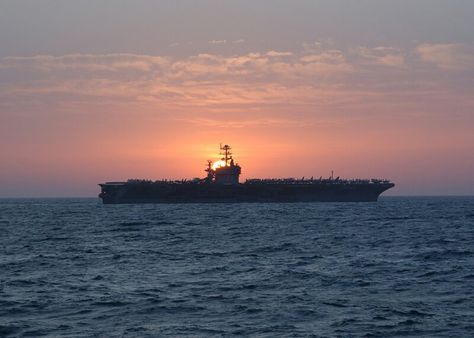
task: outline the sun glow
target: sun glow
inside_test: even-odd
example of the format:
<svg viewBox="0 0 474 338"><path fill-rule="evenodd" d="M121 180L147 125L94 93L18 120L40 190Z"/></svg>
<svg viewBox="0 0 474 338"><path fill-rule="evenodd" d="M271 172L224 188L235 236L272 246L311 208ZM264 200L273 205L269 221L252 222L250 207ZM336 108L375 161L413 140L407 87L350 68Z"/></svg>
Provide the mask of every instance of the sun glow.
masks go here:
<svg viewBox="0 0 474 338"><path fill-rule="evenodd" d="M212 169L215 170L221 167L224 167L226 165L225 161L221 160L214 162L212 166Z"/></svg>

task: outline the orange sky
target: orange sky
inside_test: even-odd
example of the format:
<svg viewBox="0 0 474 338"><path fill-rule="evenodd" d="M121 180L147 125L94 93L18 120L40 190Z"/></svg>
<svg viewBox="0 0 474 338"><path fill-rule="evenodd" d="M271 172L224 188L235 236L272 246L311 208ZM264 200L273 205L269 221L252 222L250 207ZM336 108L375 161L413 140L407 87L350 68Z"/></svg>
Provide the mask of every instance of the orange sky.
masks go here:
<svg viewBox="0 0 474 338"><path fill-rule="evenodd" d="M417 39L374 39L373 43L317 36L301 30L301 40L281 45L272 35L260 36L265 43L256 43L251 36L216 36L207 30L207 39L166 43L167 48L145 52L130 45L132 34L125 37L126 51L117 46L102 50L86 47L93 39L78 40L79 50L31 50L23 53L11 43L15 33L7 36L0 59L0 197L29 196L95 196L98 191L97 183L130 178L177 178L203 176L207 159L218 159L219 142L233 146L235 158L243 168L242 178L275 177L329 176L333 169L337 177L390 178L397 184L388 194L413 195L474 194L474 41L455 39L456 32L443 28L449 38L439 41L422 36ZM146 37L151 45L154 39Z"/></svg>

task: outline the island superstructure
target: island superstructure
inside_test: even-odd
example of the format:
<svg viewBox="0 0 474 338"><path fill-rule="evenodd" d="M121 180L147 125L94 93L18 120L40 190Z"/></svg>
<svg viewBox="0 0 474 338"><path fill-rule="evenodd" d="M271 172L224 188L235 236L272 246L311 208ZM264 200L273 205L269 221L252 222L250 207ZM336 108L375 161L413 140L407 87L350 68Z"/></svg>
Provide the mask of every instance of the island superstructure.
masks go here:
<svg viewBox="0 0 474 338"><path fill-rule="evenodd" d="M140 203L214 203L271 202L370 202L377 201L381 193L395 186L390 180L380 179L343 179L331 177L314 179L313 177L306 179L287 178L283 179L248 179L243 183L239 182L241 167L234 161L229 144L220 147L222 158L216 162L208 161L205 171L207 175L203 178L176 180L160 180L156 181L131 179L125 182L108 182L100 184L101 190L99 196L105 204Z"/></svg>

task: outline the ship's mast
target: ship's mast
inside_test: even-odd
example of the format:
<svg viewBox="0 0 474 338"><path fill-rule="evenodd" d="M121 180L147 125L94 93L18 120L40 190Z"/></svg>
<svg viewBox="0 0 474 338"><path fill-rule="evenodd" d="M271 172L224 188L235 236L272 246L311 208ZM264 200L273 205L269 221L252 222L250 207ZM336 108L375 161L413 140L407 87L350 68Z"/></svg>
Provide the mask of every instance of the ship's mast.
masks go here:
<svg viewBox="0 0 474 338"><path fill-rule="evenodd" d="M232 160L232 153L230 152L231 148L229 145L226 145L222 146L221 144L220 149L220 155L224 155L223 161L224 160L226 168L228 166L228 162L231 158Z"/></svg>
<svg viewBox="0 0 474 338"><path fill-rule="evenodd" d="M207 181L210 182L213 180L214 175L214 171L212 169L212 161L210 160L208 160L208 165L205 171L207 172Z"/></svg>

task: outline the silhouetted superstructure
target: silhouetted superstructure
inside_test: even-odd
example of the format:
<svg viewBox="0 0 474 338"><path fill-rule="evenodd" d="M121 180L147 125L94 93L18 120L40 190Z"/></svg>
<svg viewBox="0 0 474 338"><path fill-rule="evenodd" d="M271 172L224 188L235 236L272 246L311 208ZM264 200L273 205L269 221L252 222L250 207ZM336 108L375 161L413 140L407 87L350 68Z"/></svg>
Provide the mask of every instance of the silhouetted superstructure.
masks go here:
<svg viewBox="0 0 474 338"><path fill-rule="evenodd" d="M208 159L208 167L205 171L208 173L207 178L207 183L213 183L221 185L234 185L239 184L239 177L241 172L241 168L239 165L235 164L230 151L231 147L227 145L220 147L221 152L220 154L224 156L215 168L212 167L212 161Z"/></svg>
<svg viewBox="0 0 474 338"><path fill-rule="evenodd" d="M110 182L99 184L102 190L99 196L105 204L134 203L221 203L250 202L362 202L377 201L380 194L394 186L389 180L373 179L347 179L333 178L333 174L327 179L320 178L300 179L291 178L283 179L248 179L243 183L239 183L241 168L233 159L230 146L226 145L220 147L222 157L220 161L214 163L209 161L206 169L207 175L204 179L197 178L190 180L185 179L176 181L164 180L155 181L131 179L126 182Z"/></svg>

